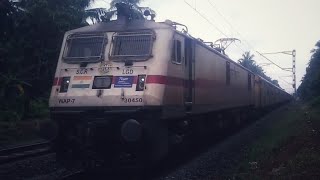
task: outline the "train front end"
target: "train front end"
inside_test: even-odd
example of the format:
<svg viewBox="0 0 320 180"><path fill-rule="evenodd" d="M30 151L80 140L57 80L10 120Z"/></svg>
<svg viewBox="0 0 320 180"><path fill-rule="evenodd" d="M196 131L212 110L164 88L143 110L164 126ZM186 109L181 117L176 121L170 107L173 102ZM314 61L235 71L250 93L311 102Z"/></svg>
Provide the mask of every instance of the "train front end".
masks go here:
<svg viewBox="0 0 320 180"><path fill-rule="evenodd" d="M138 159L159 159L165 155L167 150L167 132L165 123L162 119L162 101L165 88L161 79L166 73L166 67L168 62L172 31L167 25L150 21L141 20L124 23L114 21L92 25L67 32L63 42L50 98L51 118L57 122L59 131L55 145L58 157L63 160L67 159L73 161L80 160L84 162L102 160L113 165L119 162L129 163L134 162Z"/></svg>

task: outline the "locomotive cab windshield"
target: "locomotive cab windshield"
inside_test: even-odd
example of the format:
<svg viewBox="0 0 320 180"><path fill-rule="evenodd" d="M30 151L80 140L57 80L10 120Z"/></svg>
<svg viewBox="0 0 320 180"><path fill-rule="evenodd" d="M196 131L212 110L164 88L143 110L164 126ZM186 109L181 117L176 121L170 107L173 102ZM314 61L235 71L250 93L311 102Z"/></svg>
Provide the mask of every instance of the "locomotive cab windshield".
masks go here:
<svg viewBox="0 0 320 180"><path fill-rule="evenodd" d="M96 62L101 61L103 58L105 44L107 43L107 38L103 35L105 34L99 33L101 34L74 34L67 37L63 58L67 63L80 63L87 62L85 63Z"/></svg>
<svg viewBox="0 0 320 180"><path fill-rule="evenodd" d="M155 34L153 31L149 30L141 30L143 31L121 32L117 32L113 34L112 39L112 45L110 49L109 56L113 61L143 61L148 60L151 56L152 58L152 52L153 42L155 38Z"/></svg>

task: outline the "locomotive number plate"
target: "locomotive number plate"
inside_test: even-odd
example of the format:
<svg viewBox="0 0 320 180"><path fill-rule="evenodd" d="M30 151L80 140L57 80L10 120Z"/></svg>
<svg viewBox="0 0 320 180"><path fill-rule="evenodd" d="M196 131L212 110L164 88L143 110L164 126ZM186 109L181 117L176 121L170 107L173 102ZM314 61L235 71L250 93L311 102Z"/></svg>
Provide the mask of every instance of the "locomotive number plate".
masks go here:
<svg viewBox="0 0 320 180"><path fill-rule="evenodd" d="M125 103L130 103L143 102L143 99L141 98L124 98L123 101Z"/></svg>

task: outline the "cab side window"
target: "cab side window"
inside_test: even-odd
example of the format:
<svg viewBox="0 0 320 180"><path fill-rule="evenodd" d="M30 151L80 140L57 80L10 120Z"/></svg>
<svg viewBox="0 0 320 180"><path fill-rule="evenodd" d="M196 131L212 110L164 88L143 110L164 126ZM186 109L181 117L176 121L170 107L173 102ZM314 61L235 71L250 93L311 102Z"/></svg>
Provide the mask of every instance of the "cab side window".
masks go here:
<svg viewBox="0 0 320 180"><path fill-rule="evenodd" d="M174 40L173 43L172 58L171 57L172 61L173 62L177 64L181 64L182 60L181 49L181 41L179 40Z"/></svg>

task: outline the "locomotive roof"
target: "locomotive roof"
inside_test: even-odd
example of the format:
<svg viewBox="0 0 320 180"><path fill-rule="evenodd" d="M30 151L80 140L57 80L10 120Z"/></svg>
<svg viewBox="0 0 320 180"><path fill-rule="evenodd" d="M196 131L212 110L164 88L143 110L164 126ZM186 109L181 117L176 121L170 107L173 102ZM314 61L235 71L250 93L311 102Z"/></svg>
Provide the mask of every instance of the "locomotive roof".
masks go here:
<svg viewBox="0 0 320 180"><path fill-rule="evenodd" d="M183 33L177 30L170 25L166 23L156 22L148 20L140 20L128 21L127 23L115 20L114 21L97 23L92 25L85 26L80 28L74 29L67 32L68 34L77 33L88 33L101 32L114 31L118 31L144 29L172 29L176 31L178 33L189 38L193 39L199 44L208 49L209 49L218 55L221 56L232 63L252 73L259 77L270 85L280 90L285 92L284 90L276 86L267 80L260 76L254 73L250 70L237 63L231 59L227 56L222 54L213 48L212 48L205 44L203 42L187 33Z"/></svg>
<svg viewBox="0 0 320 180"><path fill-rule="evenodd" d="M117 21L103 22L90 25L76 29L68 31L68 33L88 33L97 32L116 31L132 30L141 29L154 29L169 28L173 28L167 24L163 23L158 23L153 21L147 20L135 20L133 21L129 21L126 23Z"/></svg>
<svg viewBox="0 0 320 180"><path fill-rule="evenodd" d="M215 49L207 45L202 41L194 37L189 34L185 34L180 32L176 30L179 34L186 36L193 39L199 44L200 44L204 47L210 50L216 54L222 57L230 62L243 69L244 69L249 72L257 76L263 81L277 89L282 91L288 94L285 90L280 87L277 86L269 81L263 77L255 73L249 69L236 62L231 59L226 55L223 54L219 52Z"/></svg>
<svg viewBox="0 0 320 180"><path fill-rule="evenodd" d="M187 36L190 38L194 39L197 43L202 45L204 47L210 50L216 54L222 57L230 62L243 69L244 69L249 72L255 75L256 76L257 76L263 81L279 90L284 91L282 92L288 93L282 89L282 88L275 85L266 79L259 75L255 73L249 69L234 61L227 56L223 54L222 54L213 48L205 44L201 41L199 39L195 38L188 34ZM177 33L179 33L185 36L187 35L180 32Z"/></svg>

